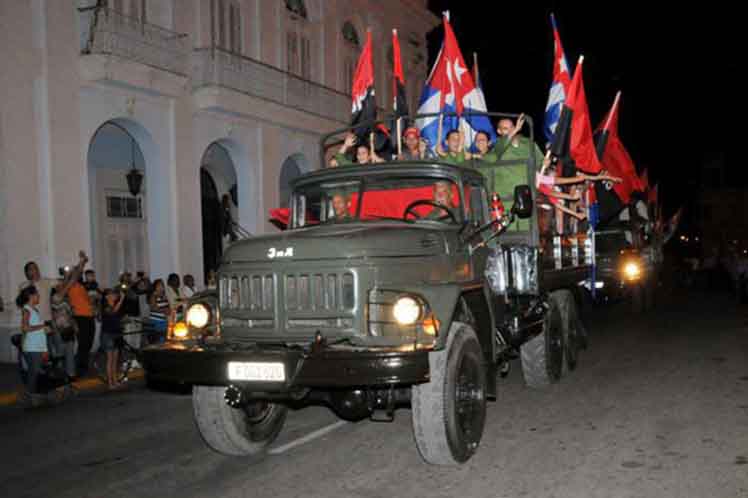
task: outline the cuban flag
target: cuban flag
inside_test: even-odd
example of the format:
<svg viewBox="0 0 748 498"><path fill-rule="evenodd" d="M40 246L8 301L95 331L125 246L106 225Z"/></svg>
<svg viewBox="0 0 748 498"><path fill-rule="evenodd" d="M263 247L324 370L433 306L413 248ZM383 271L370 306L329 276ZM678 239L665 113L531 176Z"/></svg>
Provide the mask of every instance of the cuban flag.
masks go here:
<svg viewBox="0 0 748 498"><path fill-rule="evenodd" d="M493 141L495 137L490 119L484 114L487 110L483 91L476 85L471 73L467 68L448 18L448 12L443 15L444 33L444 42L423 90L419 104L418 114L437 113L457 113L456 117L444 115L442 137L437 137L439 120L438 116L419 118L416 123L421 132L421 136L427 140L430 148L434 150L438 142L444 139L450 130L461 128L465 134L466 148L472 145L475 134L479 131L487 132Z"/></svg>
<svg viewBox="0 0 748 498"><path fill-rule="evenodd" d="M558 125L562 109L568 95L571 82L568 66L563 50L559 33L556 24L555 17L551 13L551 21L553 30L554 42L554 55L553 78L545 111L544 122L544 133L548 142L552 142L556 128Z"/></svg>

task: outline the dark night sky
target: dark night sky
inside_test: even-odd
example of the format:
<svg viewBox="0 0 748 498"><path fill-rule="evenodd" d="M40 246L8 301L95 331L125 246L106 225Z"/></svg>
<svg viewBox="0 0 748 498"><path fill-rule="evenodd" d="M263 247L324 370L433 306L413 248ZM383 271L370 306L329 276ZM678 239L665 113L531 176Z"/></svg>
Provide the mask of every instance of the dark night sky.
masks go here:
<svg viewBox="0 0 748 498"><path fill-rule="evenodd" d="M481 80L490 110L529 113L536 122L536 134L543 134L538 127L542 120L552 74L552 36L549 13L555 13L567 60L572 70L580 53L585 55L584 79L593 127L603 118L618 88L623 92L620 114L620 135L639 168L648 167L651 183L660 181L660 191L670 212L693 197L700 185L700 166L706 160L724 150L728 181L744 186L748 184L745 165L737 163L737 155L745 138L739 125L745 110L744 80L737 73L745 56L740 43L745 31L744 18L732 7L715 2L697 4L697 8L685 8L686 3L676 3L673 8L655 7L656 2L613 2L616 8L562 2L491 3L461 0L429 0L429 8L438 14L447 9L451 11L451 21L466 60L471 65L473 50L478 53ZM442 28L437 28L430 36L430 63L442 42Z"/></svg>

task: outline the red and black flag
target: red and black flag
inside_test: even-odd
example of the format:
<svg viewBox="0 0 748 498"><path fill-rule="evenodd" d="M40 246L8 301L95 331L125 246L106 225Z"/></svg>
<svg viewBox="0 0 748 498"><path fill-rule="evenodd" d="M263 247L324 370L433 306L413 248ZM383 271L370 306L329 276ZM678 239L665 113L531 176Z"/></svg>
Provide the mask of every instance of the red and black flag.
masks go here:
<svg viewBox="0 0 748 498"><path fill-rule="evenodd" d="M618 134L618 111L620 99L620 92L618 92L611 108L606 117L595 132L597 154L602 165L602 169L610 175L621 179L620 184L608 181L602 182L595 182L596 195L599 205L599 214L600 222L604 223L612 218L630 203L632 194L636 187L637 177L634 163L623 144Z"/></svg>
<svg viewBox="0 0 748 498"><path fill-rule="evenodd" d="M372 59L371 32L367 31L366 41L358 61L354 75L352 90L352 114L351 125L355 134L362 140L368 141L369 135L372 128L371 124L376 118L377 112L374 85L374 72Z"/></svg>
<svg viewBox="0 0 748 498"><path fill-rule="evenodd" d="M562 159L571 159L576 169L592 174L598 174L602 168L595 148L583 80L582 70L583 56L580 56L571 83L555 134L551 149L552 154ZM564 161L565 164L570 161Z"/></svg>
<svg viewBox="0 0 748 498"><path fill-rule="evenodd" d="M646 194L649 190L648 172L646 168L641 172L643 173L638 177L638 186L637 190L642 193Z"/></svg>
<svg viewBox="0 0 748 498"><path fill-rule="evenodd" d="M408 105L406 96L404 76L401 59L401 51L396 29L393 29L392 41L393 55L393 108L395 119L409 115ZM402 123L403 129L407 128L407 123Z"/></svg>

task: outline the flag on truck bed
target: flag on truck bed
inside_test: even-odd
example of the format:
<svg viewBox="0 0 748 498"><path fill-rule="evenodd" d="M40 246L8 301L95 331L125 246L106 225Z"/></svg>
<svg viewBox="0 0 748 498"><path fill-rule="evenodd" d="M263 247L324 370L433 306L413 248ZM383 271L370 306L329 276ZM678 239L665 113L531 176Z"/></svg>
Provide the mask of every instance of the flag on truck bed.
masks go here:
<svg viewBox="0 0 748 498"><path fill-rule="evenodd" d="M582 73L583 56L580 56L561 115L551 148L552 155L563 158L569 157L573 161L576 168L587 173L596 174L600 172L602 168L597 155L593 138Z"/></svg>
<svg viewBox="0 0 748 498"><path fill-rule="evenodd" d="M406 97L404 75L401 60L401 51L396 29L393 29L392 39L393 55L393 110L396 119L400 117L409 115L409 111ZM408 123L402 123L403 130L407 127Z"/></svg>
<svg viewBox="0 0 748 498"><path fill-rule="evenodd" d="M418 110L418 114L456 113L456 116L444 116L442 137L437 137L438 131L439 116L422 117L416 122L422 136L428 141L431 148L435 149L438 142L443 140L449 131L461 127L465 135L467 147L472 144L467 142L479 131L484 131L491 136L493 126L485 113L487 109L482 91L477 87L471 73L467 68L446 13L443 19L444 29L444 41L433 68L425 84Z"/></svg>
<svg viewBox="0 0 748 498"><path fill-rule="evenodd" d="M367 31L366 41L360 56L355 70L351 94L352 96L352 112L351 125L356 135L362 140L368 140L371 129L371 124L362 127L361 123L369 122L375 119L377 111L376 106L374 83L374 72L372 59L371 32Z"/></svg>
<svg viewBox="0 0 748 498"><path fill-rule="evenodd" d="M637 178L635 166L630 156L624 146L618 134L618 112L620 100L620 92L618 92L610 110L596 132L596 141L597 153L602 165L603 170L610 175L621 179L621 183L605 182L595 182L597 198L600 205L599 212L600 222L604 223L612 218L630 203L632 193L635 189Z"/></svg>
<svg viewBox="0 0 748 498"><path fill-rule="evenodd" d="M548 99L545 110L544 123L544 133L548 142L552 141L558 124L562 109L568 95L571 82L571 78L561 42L554 15L551 13L551 22L553 30L554 44L554 54L553 77Z"/></svg>

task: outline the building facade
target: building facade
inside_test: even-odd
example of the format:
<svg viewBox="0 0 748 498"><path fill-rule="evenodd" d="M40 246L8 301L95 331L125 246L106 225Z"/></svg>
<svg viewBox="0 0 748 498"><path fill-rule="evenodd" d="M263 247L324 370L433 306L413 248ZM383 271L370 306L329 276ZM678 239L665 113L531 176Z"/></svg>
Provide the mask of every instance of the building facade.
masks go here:
<svg viewBox="0 0 748 498"><path fill-rule="evenodd" d="M37 260L44 276L56 276L59 267L75 262L78 249L87 250L102 285L110 286L122 271L144 271L153 278L164 278L170 273L192 273L199 283L220 256L222 230L217 228L225 210L250 233L257 234L275 231L267 221L269 209L287 202L288 182L295 176L320 167L319 135L346 125L350 117L351 77L368 28L372 32L378 103L387 110L391 104L391 29L399 29L410 108L414 110L427 72L426 35L440 20L426 9L426 0L59 0L0 0L0 57L4 68L0 75L0 292L5 308L0 314L0 360L12 359L7 335L19 326L14 301L25 261ZM126 178L134 168L143 177L139 195L132 195Z"/></svg>

